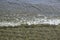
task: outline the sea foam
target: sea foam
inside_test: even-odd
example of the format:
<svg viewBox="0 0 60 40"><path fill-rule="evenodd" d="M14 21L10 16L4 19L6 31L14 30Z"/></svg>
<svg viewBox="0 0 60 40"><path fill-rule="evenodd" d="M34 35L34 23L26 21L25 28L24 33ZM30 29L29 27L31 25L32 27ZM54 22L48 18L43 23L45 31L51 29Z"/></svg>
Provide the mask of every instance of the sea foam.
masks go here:
<svg viewBox="0 0 60 40"><path fill-rule="evenodd" d="M36 24L34 25L39 24L46 24L55 25L59 25L60 23L60 19L35 19L35 21L31 20L33 21L28 21L22 22L24 21L18 22L0 22L0 26L17 26L23 24L27 24L29 25Z"/></svg>

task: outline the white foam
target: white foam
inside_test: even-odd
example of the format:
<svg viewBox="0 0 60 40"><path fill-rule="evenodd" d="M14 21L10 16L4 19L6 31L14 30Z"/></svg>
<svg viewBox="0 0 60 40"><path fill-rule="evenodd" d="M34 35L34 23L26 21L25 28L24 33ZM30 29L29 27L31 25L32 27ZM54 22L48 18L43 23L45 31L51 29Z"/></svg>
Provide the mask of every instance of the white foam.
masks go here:
<svg viewBox="0 0 60 40"><path fill-rule="evenodd" d="M27 25L36 24L34 25L39 24L46 24L55 25L59 25L60 23L60 19L35 19L35 21L28 21L22 22L24 21L19 22L15 23L17 22L0 22L0 26L14 26L12 27L17 26L23 24L29 24Z"/></svg>
<svg viewBox="0 0 60 40"><path fill-rule="evenodd" d="M59 25L60 23L60 19L39 19L41 20L31 21L30 21L26 23L30 25L33 24L46 24L55 25Z"/></svg>
<svg viewBox="0 0 60 40"><path fill-rule="evenodd" d="M52 19L42 22L45 24L56 25L60 24L60 19Z"/></svg>
<svg viewBox="0 0 60 40"><path fill-rule="evenodd" d="M20 25L20 23L16 23L10 22L0 22L0 26L14 26L12 27Z"/></svg>

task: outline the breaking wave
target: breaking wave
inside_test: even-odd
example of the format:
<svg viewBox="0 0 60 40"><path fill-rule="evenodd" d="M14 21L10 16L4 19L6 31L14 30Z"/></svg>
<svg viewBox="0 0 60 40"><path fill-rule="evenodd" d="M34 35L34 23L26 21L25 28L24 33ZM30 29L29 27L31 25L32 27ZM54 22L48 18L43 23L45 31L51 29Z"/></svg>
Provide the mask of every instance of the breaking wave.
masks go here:
<svg viewBox="0 0 60 40"><path fill-rule="evenodd" d="M60 19L51 19L43 18L45 19L41 18L43 19L36 18L33 20L28 21L26 20L22 21L22 20L18 22L0 22L0 26L14 26L12 27L17 26L22 24L26 24L30 25L35 24L33 25L40 24L46 24L55 25L59 25L60 23Z"/></svg>

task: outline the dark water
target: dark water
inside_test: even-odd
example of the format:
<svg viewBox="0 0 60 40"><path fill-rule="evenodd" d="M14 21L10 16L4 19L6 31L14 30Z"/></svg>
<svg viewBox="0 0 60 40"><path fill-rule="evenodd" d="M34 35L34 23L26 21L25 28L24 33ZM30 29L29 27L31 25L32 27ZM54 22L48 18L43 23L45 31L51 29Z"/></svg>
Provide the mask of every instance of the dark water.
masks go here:
<svg viewBox="0 0 60 40"><path fill-rule="evenodd" d="M58 0L0 0L0 22L4 22L4 23L8 22L15 22L16 23L21 21L22 19L23 22L27 20L28 21L32 21L33 20L34 21L37 17L39 19L47 17L52 18L52 17L55 18L60 18L60 1ZM11 23L13 24L15 23ZM40 15L42 16L39 16ZM3 24L3 23L2 23L2 24Z"/></svg>

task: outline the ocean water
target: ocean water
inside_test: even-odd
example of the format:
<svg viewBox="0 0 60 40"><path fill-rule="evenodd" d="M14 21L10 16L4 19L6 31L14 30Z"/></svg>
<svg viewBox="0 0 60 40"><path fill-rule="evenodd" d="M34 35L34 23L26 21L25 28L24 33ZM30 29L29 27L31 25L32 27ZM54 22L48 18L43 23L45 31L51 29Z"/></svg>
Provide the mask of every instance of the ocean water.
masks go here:
<svg viewBox="0 0 60 40"><path fill-rule="evenodd" d="M23 24L29 24L27 25L36 24L34 25L39 24L46 24L55 25L59 25L60 23L60 1L58 0L0 0L0 26L17 26Z"/></svg>

